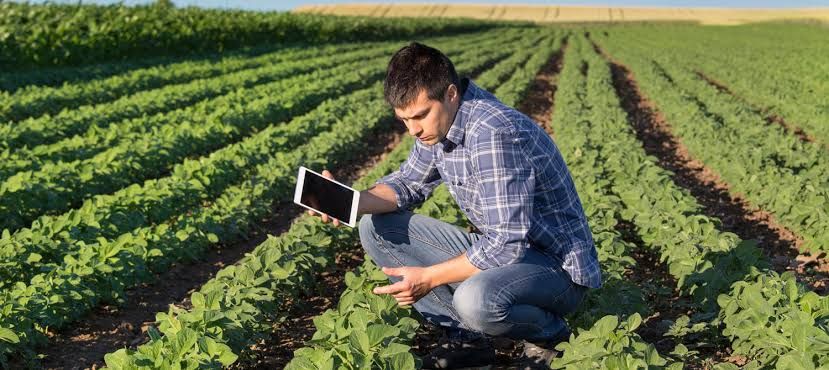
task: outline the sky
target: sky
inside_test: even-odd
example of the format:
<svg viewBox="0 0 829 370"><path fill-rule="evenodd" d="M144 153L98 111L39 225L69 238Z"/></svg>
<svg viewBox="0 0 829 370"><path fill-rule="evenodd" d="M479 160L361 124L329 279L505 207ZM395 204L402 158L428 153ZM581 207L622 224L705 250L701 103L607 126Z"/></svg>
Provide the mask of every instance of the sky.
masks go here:
<svg viewBox="0 0 829 370"><path fill-rule="evenodd" d="M616 6L676 7L699 7L776 8L809 7L829 7L829 0L790 0L786 1L774 0L596 0L592 1L578 0L559 0L555 1L521 0L517 1L503 0L433 1L428 0L406 1L379 1L365 0L353 1L331 0L221 0L172 0L176 5L181 6L195 5L200 7L235 8L253 10L289 10L297 6L305 4L325 4L354 2L371 3L473 3L500 4L581 5ZM112 0L80 0L85 3L95 3L106 4L120 2ZM146 0L126 0L121 2L128 4L138 4L150 2ZM79 0L52 0L52 2L78 3ZM40 3L45 1L33 0L32 3Z"/></svg>

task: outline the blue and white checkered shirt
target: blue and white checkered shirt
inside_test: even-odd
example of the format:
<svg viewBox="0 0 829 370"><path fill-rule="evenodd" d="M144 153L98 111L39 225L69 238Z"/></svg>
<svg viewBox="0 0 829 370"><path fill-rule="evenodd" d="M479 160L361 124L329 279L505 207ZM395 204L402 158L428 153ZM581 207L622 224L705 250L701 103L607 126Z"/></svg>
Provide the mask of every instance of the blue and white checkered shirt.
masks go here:
<svg viewBox="0 0 829 370"><path fill-rule="evenodd" d="M393 188L397 195L397 204L402 209L410 209L422 203L440 182L446 182L450 192L467 217L484 235L465 252L469 261L481 270L519 262L528 248L537 248L560 262L574 283L593 288L601 287L601 273L596 250L583 208L566 164L550 136L527 116L501 103L491 94L465 79L466 88L458 111L444 141L428 147L417 140L408 158L397 171L379 180Z"/></svg>

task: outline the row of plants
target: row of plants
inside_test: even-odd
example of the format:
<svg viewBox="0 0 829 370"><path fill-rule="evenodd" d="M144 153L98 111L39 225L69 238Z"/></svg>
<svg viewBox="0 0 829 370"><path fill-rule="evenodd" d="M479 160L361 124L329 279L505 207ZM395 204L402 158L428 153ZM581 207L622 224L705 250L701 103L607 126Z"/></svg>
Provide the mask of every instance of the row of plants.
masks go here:
<svg viewBox="0 0 829 370"><path fill-rule="evenodd" d="M78 206L85 200L97 194L107 194L136 183L166 175L178 163L187 158L206 154L243 138L275 122L281 122L291 117L308 111L327 99L337 96L355 88L361 88L383 77L383 57L370 60L343 64L335 68L297 77L272 86L270 95L242 105L216 106L214 111L190 115L189 119L178 124L161 125L153 131L124 141L86 160L49 163L34 171L19 172L0 184L0 228L13 231L26 226L41 215L61 213Z"/></svg>
<svg viewBox="0 0 829 370"><path fill-rule="evenodd" d="M261 49L268 51L257 54L253 52L242 54L238 53L170 63L144 68L139 68L122 73L98 79L85 79L78 81L70 81L58 86L30 85L11 92L7 91L0 91L0 122L18 121L47 114L54 115L65 109L72 109L80 106L105 103L144 91L157 89L170 85L181 85L196 80L200 80L223 76L248 70L255 70L272 65L301 61L306 62L296 71L288 74L302 73L302 68L313 69L315 63L320 57L352 52L359 50L375 50L385 45L391 47L399 42L360 42L354 43L283 48L274 50L273 46ZM506 29L478 32L474 38L470 37L470 42L482 41L508 30ZM224 82L232 87L239 84L235 80L245 77L239 75L235 78ZM454 36L445 36L431 39L438 42ZM340 59L346 55L336 56Z"/></svg>
<svg viewBox="0 0 829 370"><path fill-rule="evenodd" d="M305 48L293 47L274 50L258 55L230 55L223 57L191 60L132 70L106 78L76 81L70 81L58 86L30 85L11 92L7 91L0 92L0 122L11 122L48 114L54 115L64 109L72 109L79 106L106 103L128 95L132 95L142 91L156 89L169 85L184 84L195 80L211 78L247 70L257 69L265 66L299 60L312 59L327 55L377 47L380 43L351 43L338 45L326 45Z"/></svg>
<svg viewBox="0 0 829 370"><path fill-rule="evenodd" d="M660 260L667 265L669 274L676 280L676 290L692 300L693 319L683 315L672 322L667 334L679 342L672 354L684 360L698 353L681 344L683 336L705 332L708 340L727 343L723 336L731 339L734 353L748 358L744 368L780 368L825 366L828 352L824 343L829 343L826 325L829 320L829 300L814 293L797 284L792 274L779 275L768 269L768 265L753 242L742 241L734 234L719 231L719 220L705 216L694 198L671 181L670 173L659 167L653 158L646 155L627 121L614 90L609 65L597 53L586 52L588 77L586 97L591 108L590 118L580 128L587 148L594 147L613 191L621 199L619 217L633 224L644 245L660 254ZM723 369L737 368L734 364L725 363L714 366ZM815 346L803 346L802 341L819 344Z"/></svg>
<svg viewBox="0 0 829 370"><path fill-rule="evenodd" d="M7 355L15 353L31 356L36 346L45 343L44 328L58 329L77 319L102 302L120 303L126 289L151 280L154 273L166 271L173 262L190 260L204 254L211 247L219 243L233 243L245 237L253 223L271 211L271 203L288 199L292 192L296 169L299 165L314 166L326 165L335 166L359 155L363 142L391 124L390 114L380 98L379 87L375 91L375 98L350 105L340 105L338 111L332 112L336 121L330 130L305 141L293 151L277 153L258 166L243 183L226 188L217 199L193 211L181 214L169 222L138 228L113 240L100 239L92 244L81 243L76 252L64 255L63 260L46 272L35 275L28 283L18 282L0 293L0 306L5 308L0 320L0 329L15 336L10 341L0 341L0 353ZM230 297L241 297L231 293Z"/></svg>
<svg viewBox="0 0 829 370"><path fill-rule="evenodd" d="M169 85L178 85L197 80L226 75L246 70L256 69L274 64L279 64L299 60L311 60L322 56L339 53L345 53L360 49L377 47L380 43L349 43L311 47L291 47L273 50L256 55L248 55L232 54L227 56L190 60L131 70L124 73L98 79L75 81L69 80L58 86L30 85L11 92L7 91L0 92L0 122L18 121L47 114L53 115L63 110L85 105L106 103L127 95L132 95L142 91L157 89Z"/></svg>
<svg viewBox="0 0 829 370"><path fill-rule="evenodd" d="M712 28L697 27L691 33L687 27L666 29L661 32L651 32L634 28L610 34L615 41L617 36L626 40L634 40L639 45L652 47L651 51L660 50L659 55L672 56L674 61L694 72L700 72L722 84L750 104L752 109L761 111L765 115L774 115L784 118L788 124L801 129L825 145L829 145L829 128L824 124L829 117L823 97L829 94L829 85L824 78L829 71L822 62L821 56L828 51L821 41L819 27L815 25L788 25L745 26L727 30ZM785 57L797 54L795 59Z"/></svg>
<svg viewBox="0 0 829 370"><path fill-rule="evenodd" d="M312 294L307 290L297 289L296 281L304 281L303 287L311 287L316 276L332 263L335 253L344 248L355 248L356 229L334 228L319 224L315 217L305 215L295 222L288 231L260 245L249 255L238 263L223 270L190 298L194 303L191 309L171 307L170 312L157 314L160 332L150 331L150 341L134 350L122 349L105 357L108 366L117 369L133 369L178 366L182 368L216 368L234 363L259 338L267 337L273 323L279 322L290 310L289 302L296 302L304 294ZM403 325L412 334L417 323L408 316L408 309L399 308L392 298L377 296L369 308L360 311L368 319L372 308L390 319L386 325L376 325L354 334L364 348L376 348L379 341L389 345L383 356L391 358L389 365L395 368L410 368L411 358L405 345L396 339ZM383 175L392 171L407 157L413 141L407 137L387 158L354 184L355 189L366 188ZM456 66L461 75L488 63L485 54L490 51L479 48L477 58L460 58ZM368 279L363 275L348 275L349 286L364 286L385 277L367 262L364 269L373 271ZM281 255L291 254L291 258L314 263L285 265L290 259L262 264L259 256L272 254ZM216 295L210 306L195 304L204 300L195 297ZM331 167L331 163L320 164L321 168ZM215 343L212 347L198 343ZM355 305L359 297L353 296Z"/></svg>
<svg viewBox="0 0 829 370"><path fill-rule="evenodd" d="M289 79L335 67L351 62L374 58L390 53L394 49L389 45L379 47L348 52L343 55L324 55L306 60L295 60L283 63L278 63L204 79L200 79L181 84L168 85L160 88L123 96L107 103L87 105L66 109L53 116L48 114L16 122L9 122L2 126L2 148L11 150L27 147L31 148L51 143L86 132L92 127L101 129L127 121L131 118L139 118L188 108L205 110L208 102L197 103L207 99L212 99L218 104L237 100L241 103L266 96L268 89Z"/></svg>
<svg viewBox="0 0 829 370"><path fill-rule="evenodd" d="M722 177L734 192L741 194L753 205L773 213L778 221L804 238L803 249L819 251L829 246L829 161L825 148L798 140L780 127L767 125L761 116L748 109L735 98L718 90L687 70L662 57L653 59L645 56L645 51L631 43L617 43L603 42L603 46L613 55L626 63L636 75L641 86L648 94L671 125L672 130L688 148L692 157L699 159Z"/></svg>
<svg viewBox="0 0 829 370"><path fill-rule="evenodd" d="M111 195L99 195L88 200L79 208L58 216L44 216L35 221L30 228L24 228L13 234L5 232L0 240L0 262L5 267L0 285L5 286L15 281L23 281L32 274L39 273L50 263L59 263L65 254L77 250L78 246L94 242L100 238L113 239L134 229L160 223L216 197L229 186L245 178L255 166L268 160L274 153L290 150L303 142L300 138L312 136L329 128L336 123L342 107L360 104L377 98L381 91L377 83L374 87L324 103L313 111L286 124L272 125L259 133L198 160L186 160L173 168L170 176L146 182L142 185L134 184ZM507 52L498 52L483 56L475 51L458 55L467 61L478 57L483 64L501 57ZM446 44L453 49L463 44L463 40L458 44Z"/></svg>
<svg viewBox="0 0 829 370"><path fill-rule="evenodd" d="M56 161L69 162L88 159L122 143L147 137L155 134L166 126L185 124L192 121L193 117L210 117L224 113L231 107L259 102L282 91L296 89L303 84L323 82L319 81L307 82L308 78L322 79L332 73L325 68L336 68L348 63L377 59L392 52L394 48L390 45L337 55L289 62L263 68L270 77L266 78L257 72L249 81L256 85L228 90L228 85L236 86L241 81L231 76L221 76L216 78L196 81L185 86L174 85L140 94L144 98L135 100L135 96L127 96L120 100L129 104L129 108L104 106L88 107L91 111L79 116L92 117L96 122L77 135L66 137L52 144L36 145L32 148L5 149L0 155L0 179L5 179L20 171L34 171ZM229 94L203 100L193 105L189 105L194 98L191 90L212 89L211 85L220 90L233 91ZM56 141L61 135L54 122L43 122L37 125L39 131L48 132ZM156 106L168 104L178 108L171 111L166 110L152 114L155 109L148 109L144 104ZM151 95L160 90L168 90L181 98L172 99ZM121 115L126 114L139 116L114 122L104 118L112 114ZM481 36L470 37L468 41L477 42ZM429 40L445 44L447 39ZM66 112L67 117L75 115L77 111ZM21 133L22 138L37 139ZM518 35L517 31L505 34ZM277 80L269 83L271 76ZM121 113L125 108L128 113Z"/></svg>
<svg viewBox="0 0 829 370"><path fill-rule="evenodd" d="M653 310L646 299L650 292L629 277L639 269L651 266L639 266L633 256L636 246L623 234L620 224L623 207L622 199L613 192L613 185L598 147L604 140L604 135L598 136L590 130L589 126L594 118L593 103L589 98L588 77L592 73L585 58L587 51L586 39L574 33L569 39L556 91L551 131L572 175L592 233L602 271L602 287L589 290L578 311L568 318L573 333L567 342L561 344L556 348L563 351L563 356L550 363L552 368L570 370L592 368L615 369L643 369L682 368L682 363L659 354L653 345L643 340L636 332L643 322L642 316L650 316Z"/></svg>
<svg viewBox="0 0 829 370"><path fill-rule="evenodd" d="M295 118L285 124L272 126L238 143L224 148L199 161L187 161L177 166L172 175L141 187L128 188L106 198L98 198L79 209L58 217L44 218L35 227L4 236L0 245L0 254L3 268L1 274L0 286L6 287L17 281L26 282L33 276L53 269L61 264L68 255L72 255L85 245L100 240L113 240L135 229L164 223L177 215L185 213L207 202L211 202L229 187L250 176L257 166L267 162L277 153L288 152L300 146L305 138L312 137L331 128L345 112L342 107L360 104L369 99L376 98L379 93L379 84L373 87L327 101L309 113Z"/></svg>
<svg viewBox="0 0 829 370"><path fill-rule="evenodd" d="M262 12L235 10L203 9L195 7L176 8L169 1L149 5L131 6L123 5L3 3L0 7L0 26L5 31L0 34L0 66L7 70L26 69L37 66L86 64L109 60L137 58L164 55L186 55L194 52L223 51L250 45L299 43L312 44L332 42L373 40L476 31L492 27L495 23L460 19L439 18L431 19L399 19L329 16L284 12Z"/></svg>

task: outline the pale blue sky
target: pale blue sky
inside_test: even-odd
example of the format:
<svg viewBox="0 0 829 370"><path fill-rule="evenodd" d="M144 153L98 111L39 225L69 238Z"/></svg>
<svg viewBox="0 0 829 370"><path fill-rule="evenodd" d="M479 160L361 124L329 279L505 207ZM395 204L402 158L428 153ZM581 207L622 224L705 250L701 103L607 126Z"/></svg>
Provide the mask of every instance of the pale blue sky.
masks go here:
<svg viewBox="0 0 829 370"><path fill-rule="evenodd" d="M579 5L619 6L678 7L747 7L780 8L803 7L829 7L829 0L790 0L786 1L776 0L598 0L594 1L574 0L546 1L522 0L517 1L503 0L436 1L425 0L409 1L379 1L363 0L358 2L385 3L481 3L504 4L534 4ZM235 8L254 10L289 10L299 5L308 4L348 3L354 1L330 0L289 0L285 1L265 0L173 0L174 3L180 6L193 5L204 7ZM83 0L84 3L115 3L120 2L113 0ZM138 4L150 2L147 0L124 0L124 4ZM77 3L77 0L59 0L54 2ZM43 1L37 0L30 2L38 3Z"/></svg>

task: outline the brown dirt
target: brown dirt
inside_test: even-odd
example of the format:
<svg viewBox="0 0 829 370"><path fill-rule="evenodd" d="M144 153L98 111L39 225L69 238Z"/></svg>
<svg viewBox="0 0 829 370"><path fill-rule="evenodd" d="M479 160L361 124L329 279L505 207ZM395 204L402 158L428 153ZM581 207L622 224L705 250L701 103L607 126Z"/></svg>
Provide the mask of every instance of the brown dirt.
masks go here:
<svg viewBox="0 0 829 370"><path fill-rule="evenodd" d="M554 97L557 90L557 83L558 77L563 65L563 55L567 47L567 40L565 39L561 47L542 68L533 81L525 99L519 105L517 109L526 114L551 134L553 134L552 121L552 114L555 108L554 101Z"/></svg>
<svg viewBox="0 0 829 370"><path fill-rule="evenodd" d="M739 100L755 113L763 117L768 124L776 124L781 126L788 132L794 135L804 142L814 143L815 139L797 126L789 123L782 117L776 114L770 112L768 108L758 108L743 97L737 94L723 83L705 74L699 70L693 71L696 75L721 92L732 96Z"/></svg>
<svg viewBox="0 0 829 370"><path fill-rule="evenodd" d="M778 223L770 213L753 207L741 195L729 191L729 186L712 170L690 156L689 152L679 139L672 135L670 125L637 85L635 77L629 69L605 53L594 43L594 48L609 61L612 72L613 82L630 122L647 153L656 157L660 166L672 172L672 180L678 185L690 192L702 207L703 212L722 221L722 230L732 232L745 240L755 239L777 272L793 271L799 280L818 293L825 294L829 288L829 280L826 273L829 269L829 264L824 255L812 255L798 251L803 241L795 234Z"/></svg>
<svg viewBox="0 0 829 370"><path fill-rule="evenodd" d="M235 369L268 369L283 368L292 360L294 351L305 346L307 341L311 339L316 330L313 319L334 306L345 288L344 276L346 272L356 269L363 261L363 251L350 250L337 255L334 268L330 271L321 272L320 288L316 295L310 297L306 297L301 301L287 304L291 309L287 315L288 319L275 327L270 340L263 340L251 348L249 354L250 358L239 362L230 368Z"/></svg>
<svg viewBox="0 0 829 370"><path fill-rule="evenodd" d="M214 276L216 272L226 266L234 263L266 239L269 234L278 235L288 229L292 220L301 213L291 202L279 202L272 206L272 214L260 221L246 241L237 244L221 246L200 261L175 265L166 273L158 274L155 281L127 291L126 305L120 307L109 305L100 307L65 330L50 333L50 343L42 350L46 357L41 361L45 369L96 369L103 366L103 355L124 347L133 348L147 341L146 330L155 323L154 316L156 312L167 310L170 303L187 308L189 295ZM358 160L351 161L333 172L336 178L349 182L354 181L386 156L399 143L403 133L402 126L389 121L376 138L367 143ZM285 351L290 349L289 343L304 341L308 330L283 330L279 341L286 343ZM326 302L325 296L308 300L310 307L324 306ZM298 309L296 322L309 321L316 314L308 314L304 317L299 317L304 311ZM340 275L324 277L326 284L336 284L336 278L342 279ZM297 340L291 339L289 335L296 335ZM338 261L347 261L342 258L338 256ZM282 358L274 354L276 359Z"/></svg>
<svg viewBox="0 0 829 370"><path fill-rule="evenodd" d="M642 338L646 342L654 345L658 352L663 355L672 352L676 345L681 343L691 350L700 352L686 359L685 369L707 369L704 363L707 359L722 362L732 353L728 346L716 345L711 342L719 338L710 338L704 333L694 333L684 336L678 342L676 337L664 335L670 330L670 325L683 315L691 317L698 311L694 302L688 297L679 293L676 288L678 284L675 278L669 273L667 264L661 261L658 253L647 247L638 235L634 224L626 221L619 221L615 228L622 235L622 239L637 246L630 255L637 262L633 269L626 271L625 277L639 286L644 294L652 313L648 317L644 317L642 325L636 331Z"/></svg>

